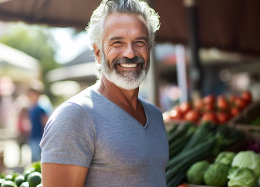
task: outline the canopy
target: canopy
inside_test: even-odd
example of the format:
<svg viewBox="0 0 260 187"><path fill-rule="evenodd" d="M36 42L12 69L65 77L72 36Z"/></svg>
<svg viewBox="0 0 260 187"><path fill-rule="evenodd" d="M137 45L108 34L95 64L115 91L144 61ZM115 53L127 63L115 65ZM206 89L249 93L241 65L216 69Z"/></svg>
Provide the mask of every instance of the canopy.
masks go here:
<svg viewBox="0 0 260 187"><path fill-rule="evenodd" d="M197 0L198 8L199 39L200 47L215 47L224 50L253 55L260 55L260 25L258 19L260 16L260 0ZM11 0L0 0L0 20L11 21L24 21L29 23L46 24L53 26L68 27L75 27L83 30L86 27L92 13L101 1L95 0ZM151 6L159 13L161 22L161 28L157 34L156 41L159 42L169 41L175 43L180 43L187 44L188 33L187 28L186 11L182 0L150 0Z"/></svg>
<svg viewBox="0 0 260 187"><path fill-rule="evenodd" d="M39 65L37 60L30 56L18 50L8 46L1 43L0 44L0 76L3 75L3 76L7 75L11 77L15 80L22 81L26 81L27 79L34 78L38 78L39 74Z"/></svg>

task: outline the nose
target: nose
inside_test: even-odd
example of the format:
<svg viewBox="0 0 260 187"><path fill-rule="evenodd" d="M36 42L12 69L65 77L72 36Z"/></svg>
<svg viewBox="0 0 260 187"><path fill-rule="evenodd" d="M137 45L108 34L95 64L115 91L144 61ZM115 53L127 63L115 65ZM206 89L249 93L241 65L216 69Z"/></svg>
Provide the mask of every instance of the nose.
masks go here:
<svg viewBox="0 0 260 187"><path fill-rule="evenodd" d="M123 52L123 56L128 58L131 59L135 57L136 56L133 44L128 44L125 48Z"/></svg>

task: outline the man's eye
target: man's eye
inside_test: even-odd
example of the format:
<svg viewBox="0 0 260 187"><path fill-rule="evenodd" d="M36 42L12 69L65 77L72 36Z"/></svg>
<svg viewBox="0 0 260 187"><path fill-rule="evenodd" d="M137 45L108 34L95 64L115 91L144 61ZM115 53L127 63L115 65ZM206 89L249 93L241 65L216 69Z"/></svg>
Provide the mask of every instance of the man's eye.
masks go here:
<svg viewBox="0 0 260 187"><path fill-rule="evenodd" d="M120 41L116 41L112 43L114 44L112 45L119 45L123 43Z"/></svg>
<svg viewBox="0 0 260 187"><path fill-rule="evenodd" d="M147 44L143 41L136 41L135 43L136 45L141 47L146 45Z"/></svg>

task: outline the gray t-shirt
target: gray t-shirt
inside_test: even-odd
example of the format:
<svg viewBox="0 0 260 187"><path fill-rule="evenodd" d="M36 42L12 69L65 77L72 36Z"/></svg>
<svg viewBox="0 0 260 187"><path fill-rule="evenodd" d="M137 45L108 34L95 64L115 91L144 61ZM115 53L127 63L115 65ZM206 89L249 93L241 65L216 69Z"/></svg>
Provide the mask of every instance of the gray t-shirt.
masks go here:
<svg viewBox="0 0 260 187"><path fill-rule="evenodd" d="M58 107L49 119L40 145L42 149L42 163L56 163L83 166L89 168L84 187L166 187L165 174L165 170L168 160L168 144L161 112L157 107L139 98L144 108L147 122L144 127L134 118L117 105L110 101L98 92L97 84L86 89Z"/></svg>

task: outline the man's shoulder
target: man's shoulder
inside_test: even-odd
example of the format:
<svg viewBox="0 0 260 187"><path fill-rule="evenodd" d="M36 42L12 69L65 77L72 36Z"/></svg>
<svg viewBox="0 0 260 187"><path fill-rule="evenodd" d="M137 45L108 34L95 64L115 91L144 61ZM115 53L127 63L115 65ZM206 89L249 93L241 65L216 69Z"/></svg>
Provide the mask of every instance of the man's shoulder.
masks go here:
<svg viewBox="0 0 260 187"><path fill-rule="evenodd" d="M98 98L98 94L96 93L95 88L94 89L92 85L91 87L89 87L82 91L76 95L72 97L66 101L64 102L67 103L72 103L82 106L91 106L93 105L93 101L97 99Z"/></svg>

